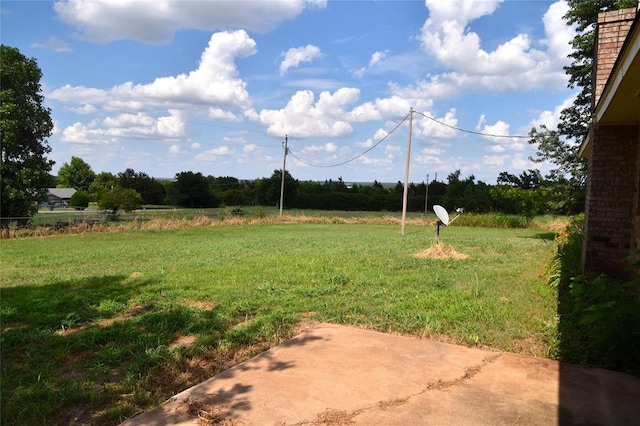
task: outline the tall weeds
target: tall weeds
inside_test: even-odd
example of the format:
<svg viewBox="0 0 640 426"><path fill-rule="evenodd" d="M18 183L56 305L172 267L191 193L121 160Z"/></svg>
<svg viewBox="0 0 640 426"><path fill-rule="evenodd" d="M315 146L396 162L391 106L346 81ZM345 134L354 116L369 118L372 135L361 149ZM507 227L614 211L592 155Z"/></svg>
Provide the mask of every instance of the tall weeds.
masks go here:
<svg viewBox="0 0 640 426"><path fill-rule="evenodd" d="M581 258L583 235L583 217L581 216L572 222L556 240L557 244L556 254L548 266L547 279L549 285L558 289L558 330L560 338L558 350L559 360L626 372L640 376L640 347L637 343L640 339L640 278L636 277L627 282L619 282L603 274L593 279L581 275Z"/></svg>

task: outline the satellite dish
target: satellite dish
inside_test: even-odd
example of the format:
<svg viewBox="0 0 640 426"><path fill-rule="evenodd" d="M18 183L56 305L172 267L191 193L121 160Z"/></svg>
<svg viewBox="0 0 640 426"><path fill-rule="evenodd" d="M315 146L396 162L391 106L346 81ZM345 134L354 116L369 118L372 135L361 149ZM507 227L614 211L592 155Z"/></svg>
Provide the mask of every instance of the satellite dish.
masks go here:
<svg viewBox="0 0 640 426"><path fill-rule="evenodd" d="M450 223L449 219L449 215L445 208L439 205L435 205L434 204L433 209L439 220L446 226Z"/></svg>

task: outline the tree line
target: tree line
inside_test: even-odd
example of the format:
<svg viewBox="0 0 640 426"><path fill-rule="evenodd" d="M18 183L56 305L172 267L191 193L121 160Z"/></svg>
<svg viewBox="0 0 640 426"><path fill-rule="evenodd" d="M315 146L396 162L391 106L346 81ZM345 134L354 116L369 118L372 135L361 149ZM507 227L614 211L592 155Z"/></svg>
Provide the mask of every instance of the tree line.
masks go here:
<svg viewBox="0 0 640 426"><path fill-rule="evenodd" d="M130 168L116 174L108 172L94 173L89 165L80 158L72 157L71 162L63 164L54 180L57 187L69 187L77 190L71 200L72 207L87 207L90 202L96 202L100 209L113 211L138 209L145 205L167 205L194 208L210 208L224 206L279 206L282 179L282 170L275 170L270 177L251 180L242 180L229 176L206 176L201 173L189 171L177 173L173 179L156 179L143 172L137 172ZM432 209L434 204L440 204L451 210L460 207L472 212L499 212L532 216L550 213L557 214L574 214L580 212L584 204L584 194L580 195L565 182L542 176L539 170L528 170L518 175L501 172L496 185L489 185L470 176L463 178L459 169L448 175L445 182L435 181L408 184L408 210L416 212ZM401 182L386 184L376 181L369 183L347 183L340 177L323 181L299 181L285 170L284 208L355 211L397 211L401 210L404 186Z"/></svg>

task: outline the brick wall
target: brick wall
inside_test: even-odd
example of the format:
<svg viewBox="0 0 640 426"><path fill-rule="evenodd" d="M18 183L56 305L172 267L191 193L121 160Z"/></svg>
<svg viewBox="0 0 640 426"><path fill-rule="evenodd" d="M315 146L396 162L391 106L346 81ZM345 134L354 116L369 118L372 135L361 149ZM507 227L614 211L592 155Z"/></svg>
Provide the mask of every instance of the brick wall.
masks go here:
<svg viewBox="0 0 640 426"><path fill-rule="evenodd" d="M633 125L627 126L595 126L593 142L588 162L587 195L584 234L585 243L583 247L583 268L585 272L595 274L604 273L617 278L627 278L635 272L630 271L623 260L640 246L640 127Z"/></svg>
<svg viewBox="0 0 640 426"><path fill-rule="evenodd" d="M596 35L596 52L594 66L595 71L593 105L594 107L598 102L624 42L628 34L636 14L636 8L628 8L599 14Z"/></svg>

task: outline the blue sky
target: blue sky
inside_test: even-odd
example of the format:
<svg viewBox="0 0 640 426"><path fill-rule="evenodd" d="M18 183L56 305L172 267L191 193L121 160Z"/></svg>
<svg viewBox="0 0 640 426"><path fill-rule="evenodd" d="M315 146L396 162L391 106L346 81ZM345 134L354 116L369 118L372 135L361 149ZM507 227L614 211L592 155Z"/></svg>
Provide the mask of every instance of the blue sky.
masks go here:
<svg viewBox="0 0 640 426"><path fill-rule="evenodd" d="M41 84L55 123L54 133L49 139L55 172L74 155L83 158L95 172L121 172L128 168L159 178L169 178L182 171L250 179L267 177L282 166L284 137L288 134L287 170L299 180L343 179L347 182L404 181L409 122L400 124L414 108L411 144L410 181L420 182L437 174L440 181L456 169L491 184L502 170L517 174L529 168L549 169L527 160L536 151L521 136L540 123L555 129L561 109L570 104L576 91L569 90L564 72L574 31L561 20L567 9L566 1L489 0L363 1L287 0L275 1L70 0L66 1L2 1L1 43L18 48L26 57L35 57L43 73ZM457 131L438 122L470 131L508 136L498 138Z"/></svg>

